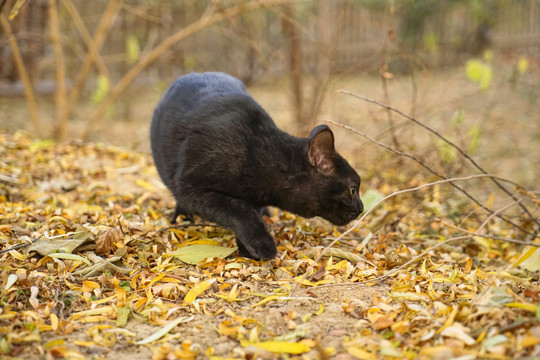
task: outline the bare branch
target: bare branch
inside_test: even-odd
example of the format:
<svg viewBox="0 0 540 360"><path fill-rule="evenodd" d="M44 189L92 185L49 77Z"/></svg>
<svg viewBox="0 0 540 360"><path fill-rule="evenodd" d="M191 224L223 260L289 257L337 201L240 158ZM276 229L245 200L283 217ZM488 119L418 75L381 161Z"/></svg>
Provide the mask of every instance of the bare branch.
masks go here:
<svg viewBox="0 0 540 360"><path fill-rule="evenodd" d="M540 244L537 244L532 242L515 239L497 236L495 235L486 234L482 234L480 235L476 235L485 238L518 244L521 245L529 246L540 247ZM461 232L469 234L474 235L476 236L474 231L471 231L455 225L448 222L443 219L438 219L440 222L447 226L455 229Z"/></svg>
<svg viewBox="0 0 540 360"><path fill-rule="evenodd" d="M339 90L340 93L346 94L377 105L400 115L425 129L433 134L455 149L477 169L484 174L488 173L470 156L458 146L435 130L429 127L416 119L416 118L386 104L359 94L344 90ZM502 190L514 200L518 200L515 196L495 178L490 179ZM524 205L520 203L519 205L532 221L534 221L540 229L540 221L534 217Z"/></svg>
<svg viewBox="0 0 540 360"><path fill-rule="evenodd" d="M67 102L67 95L65 81L65 66L62 46L60 40L60 26L58 16L58 12L56 0L49 0L49 15L51 39L54 51L55 66L56 88L56 109L58 118L58 122L55 129L55 136L62 141L65 137L67 132L68 113Z"/></svg>
<svg viewBox="0 0 540 360"><path fill-rule="evenodd" d="M9 45L18 72L24 87L25 95L33 127L35 132L38 133L41 131L41 126L36 104L34 89L24 62L18 45L15 37L12 31L8 21L4 15L0 12L0 24L8 40Z"/></svg>
<svg viewBox="0 0 540 360"><path fill-rule="evenodd" d="M213 14L205 13L200 19L178 31L164 40L151 51L139 60L122 78L111 91L109 95L100 105L94 114L87 123L80 136L83 139L87 137L92 127L105 113L108 107L113 104L116 100L125 90L139 74L143 70L159 57L173 45L199 31L223 20L227 18L236 16L244 12L251 11L264 6L283 3L291 1L292 0L267 0L263 1L252 1L248 3L244 3L228 8L221 12Z"/></svg>
<svg viewBox="0 0 540 360"><path fill-rule="evenodd" d="M323 250L315 262L319 261L321 257L325 254L326 250L334 245L344 237L350 233L359 226L362 221L380 204L386 200L397 195L401 194L415 191L438 184L451 183L456 181L460 181L469 180L475 178L483 178L494 177L503 180L505 180L494 175L486 174L477 174L464 177L460 177L441 180L421 185L411 188L400 190L390 194L386 196L382 199L376 203L357 220L351 227L336 238ZM491 213L488 220L502 211L507 208L504 208ZM513 204L518 203L517 202L511 203ZM484 225L478 229L481 229ZM469 237L470 235L466 235Z"/></svg>
<svg viewBox="0 0 540 360"><path fill-rule="evenodd" d="M106 9L102 16L95 32L92 44L94 44L87 49L89 50L75 83L74 87L71 91L68 106L68 112L70 111L76 102L81 92L85 82L95 60L95 59L99 58L98 53L111 27L112 22L118 12L121 8L121 0L112 0L109 1ZM98 70L100 68L98 64Z"/></svg>
<svg viewBox="0 0 540 360"><path fill-rule="evenodd" d="M433 174L443 179L448 179L448 178L434 170L422 161L414 156L410 154L400 151L382 143L362 132L349 126L325 118L325 121L336 125L342 127L355 133L384 148L399 155L412 159ZM493 211L481 203L464 189L453 183L449 184L461 192L477 205L487 212L491 214ZM534 237L535 235L519 225L508 219L499 213L498 217L525 233ZM504 181L512 184L521 189L524 189L520 185L509 180L500 178L493 176L499 179L500 181Z"/></svg>

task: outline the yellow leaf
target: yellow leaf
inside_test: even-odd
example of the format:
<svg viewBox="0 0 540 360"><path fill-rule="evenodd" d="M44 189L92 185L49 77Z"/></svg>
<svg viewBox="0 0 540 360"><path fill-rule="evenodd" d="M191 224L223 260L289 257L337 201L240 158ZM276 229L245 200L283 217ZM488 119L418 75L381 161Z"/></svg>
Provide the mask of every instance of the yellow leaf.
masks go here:
<svg viewBox="0 0 540 360"><path fill-rule="evenodd" d="M226 320L220 323L219 328L219 333L226 336L237 336L239 332L240 326L234 325L232 325L230 321Z"/></svg>
<svg viewBox="0 0 540 360"><path fill-rule="evenodd" d="M427 272L426 266L427 260L428 259L424 259L421 267L420 273L422 274L426 274Z"/></svg>
<svg viewBox="0 0 540 360"><path fill-rule="evenodd" d="M518 259L513 265L513 267L521 266L521 267L526 269L530 271L536 271L540 269L540 251L538 247L534 247L526 247L522 253L522 254Z"/></svg>
<svg viewBox="0 0 540 360"><path fill-rule="evenodd" d="M263 342L255 343L245 342L241 342L242 346L246 347L251 345L256 347L262 349L272 352L278 353L297 354L301 354L310 351L311 349L309 346L303 343L295 343L284 341L265 341Z"/></svg>
<svg viewBox="0 0 540 360"><path fill-rule="evenodd" d="M159 275L152 280L150 282L147 286L147 288L150 288L153 284L157 282L166 276L166 275L167 274L163 273Z"/></svg>
<svg viewBox="0 0 540 360"><path fill-rule="evenodd" d="M238 284L239 283L235 283L228 296L227 301L229 302L233 302L236 298L238 294L237 290Z"/></svg>
<svg viewBox="0 0 540 360"><path fill-rule="evenodd" d="M525 57L520 57L518 61L517 68L517 69L520 74L522 74L527 71L529 64L528 59Z"/></svg>
<svg viewBox="0 0 540 360"><path fill-rule="evenodd" d="M25 261L29 256L30 255L25 255L21 253L16 250L12 250L8 252L10 253L9 254L16 259L20 261Z"/></svg>
<svg viewBox="0 0 540 360"><path fill-rule="evenodd" d="M60 346L65 344L65 339L56 339L49 341L44 344L43 343L43 348L48 349L55 347Z"/></svg>
<svg viewBox="0 0 540 360"><path fill-rule="evenodd" d="M534 346L540 343L540 339L534 336L528 336L520 341L518 347L519 345L519 349L522 349L526 347L533 346Z"/></svg>
<svg viewBox="0 0 540 360"><path fill-rule="evenodd" d="M445 329L455 323L454 322L454 321L459 309L458 308L457 306L453 306L452 309L452 310L449 316L446 320L442 327L437 330L437 333L441 334L440 333Z"/></svg>
<svg viewBox="0 0 540 360"><path fill-rule="evenodd" d="M524 303L508 303L503 305L510 307L518 308L529 311L535 313L536 313L536 305Z"/></svg>
<svg viewBox="0 0 540 360"><path fill-rule="evenodd" d="M96 289L100 288L100 286L97 282L91 281L83 281L82 288L83 292L91 292Z"/></svg>
<svg viewBox="0 0 540 360"><path fill-rule="evenodd" d="M146 181L141 179L137 179L136 181L136 185L147 190L154 190L155 188L155 187Z"/></svg>
<svg viewBox="0 0 540 360"><path fill-rule="evenodd" d="M295 282L299 283L303 285L310 286L315 286L315 284L308 280L304 278L302 277L304 276L300 276L295 278Z"/></svg>
<svg viewBox="0 0 540 360"><path fill-rule="evenodd" d="M59 320L56 314L52 313L50 314L51 326L54 331L58 330Z"/></svg>
<svg viewBox="0 0 540 360"><path fill-rule="evenodd" d="M284 297L284 295L272 295L270 296L269 296L255 304L250 306L250 308L253 308L268 302L271 301L280 299Z"/></svg>
<svg viewBox="0 0 540 360"><path fill-rule="evenodd" d="M76 320L81 318L85 316L109 314L110 312L114 310L114 306L102 306L104 307L96 308L92 309L78 312L74 314L70 317L70 320Z"/></svg>
<svg viewBox="0 0 540 360"><path fill-rule="evenodd" d="M90 347L97 346L95 345L97 344L92 341L87 341L73 340L72 342L74 345L86 347Z"/></svg>
<svg viewBox="0 0 540 360"><path fill-rule="evenodd" d="M184 302L189 303L187 304L192 304L195 299L209 288L210 288L211 285L215 283L216 279L209 279L199 283L188 291L188 292L184 298Z"/></svg>
<svg viewBox="0 0 540 360"><path fill-rule="evenodd" d="M348 353L358 359L374 359L373 355L370 353L359 348L355 347L348 347L347 350Z"/></svg>

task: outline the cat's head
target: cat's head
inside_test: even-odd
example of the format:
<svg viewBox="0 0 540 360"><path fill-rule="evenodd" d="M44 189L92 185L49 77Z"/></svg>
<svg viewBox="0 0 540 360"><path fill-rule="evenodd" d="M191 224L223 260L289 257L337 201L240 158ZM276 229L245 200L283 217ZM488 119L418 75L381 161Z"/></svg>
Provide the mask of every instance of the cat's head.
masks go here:
<svg viewBox="0 0 540 360"><path fill-rule="evenodd" d="M310 213L306 216L320 216L337 225L345 225L359 216L363 211L363 204L359 197L360 177L344 158L337 153L334 147L334 135L327 125L319 125L312 130L308 138L307 156L310 166L310 184L305 190L306 199L310 199L306 209Z"/></svg>

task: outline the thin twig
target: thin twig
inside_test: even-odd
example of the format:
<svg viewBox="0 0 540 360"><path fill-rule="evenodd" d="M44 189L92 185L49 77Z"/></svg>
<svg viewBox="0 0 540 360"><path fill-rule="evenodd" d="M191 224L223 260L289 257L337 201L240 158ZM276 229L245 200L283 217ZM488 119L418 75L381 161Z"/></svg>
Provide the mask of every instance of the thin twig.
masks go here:
<svg viewBox="0 0 540 360"><path fill-rule="evenodd" d="M528 246L540 247L540 245L530 241L526 241L515 239L497 236L495 235L485 234L481 234L476 236L507 242ZM475 235L475 232L463 228L455 225L448 222L443 219L438 219L440 222L447 226L464 233Z"/></svg>
<svg viewBox="0 0 540 360"><path fill-rule="evenodd" d="M494 175L486 174L477 174L475 175L446 179L433 182L397 191L386 196L373 205L370 209L363 214L351 227L336 238L323 250L319 256L315 261L316 263L323 256L327 249L331 247L340 240L347 235L357 228L364 219L380 204L386 200L390 198L401 194L416 191L428 187L439 184L447 183L451 183L457 181L461 181L468 180L476 178L494 177ZM492 213L488 219L495 215L501 211L497 211Z"/></svg>
<svg viewBox="0 0 540 360"><path fill-rule="evenodd" d="M340 93L346 94L377 105L396 113L409 120L430 132L455 149L477 169L484 174L488 174L474 159L454 143L435 130L422 123L414 117L403 112L389 105L373 99L345 90L339 90ZM495 178L490 179L502 190L512 198L512 199L517 200L515 196ZM524 205L520 203L519 205L522 209L529 217L533 221L540 227L540 221L534 218L534 217Z"/></svg>
<svg viewBox="0 0 540 360"><path fill-rule="evenodd" d="M67 95L65 81L65 65L62 47L60 39L60 27L56 0L49 0L49 10L50 34L54 52L56 85L56 98L57 124L54 135L61 140L65 139L67 132L68 115L67 110Z"/></svg>
<svg viewBox="0 0 540 360"><path fill-rule="evenodd" d="M178 224L163 228L159 229L158 232L159 233L169 230L178 228L197 227L208 227L221 228L221 226L213 224L195 223L180 223L182 224Z"/></svg>
<svg viewBox="0 0 540 360"><path fill-rule="evenodd" d="M379 282L389 277L403 269L422 258L437 248L442 246L450 242L467 239L473 238L475 236L484 236L479 233L487 224L490 220L498 214L504 211L510 207L516 205L523 199L519 199L497 210L491 214L489 216L477 229L473 234L464 235L451 238L448 239L436 244L428 249L424 251L407 262L391 270L385 274L375 278L353 283L328 284L317 287L318 288L341 286L345 285L350 286L362 285L368 283ZM332 244L328 245L331 246Z"/></svg>
<svg viewBox="0 0 540 360"><path fill-rule="evenodd" d="M7 249L0 250L0 254L1 254L14 250L30 245L32 244L30 243L22 243L13 246Z"/></svg>
<svg viewBox="0 0 540 360"><path fill-rule="evenodd" d="M137 63L129 70L111 90L108 97L102 102L94 114L88 121L80 136L83 139L87 138L92 128L97 121L102 118L106 111L118 98L141 72L172 46L195 33L227 18L235 16L248 11L252 11L266 5L278 4L287 2L292 0L264 0L262 1L252 1L248 3L242 3L228 8L222 12L216 13L205 14L198 20L181 29L164 40L145 56L141 57Z"/></svg>
<svg viewBox="0 0 540 360"><path fill-rule="evenodd" d="M88 49L88 54L93 62L96 64L96 67L100 74L108 79L110 78L108 71L100 54L98 49L87 28L76 7L71 0L61 0L63 5L69 13L73 22L85 44Z"/></svg>
<svg viewBox="0 0 540 360"><path fill-rule="evenodd" d="M448 178L434 170L422 161L413 155L395 149L383 143L358 130L346 125L325 118L325 122L329 122L349 130L390 151L397 154L411 159L426 169L433 174L443 179L448 179ZM464 189L456 184L451 183L449 184L461 192L477 205L489 213L493 213L493 211L481 203ZM517 224L500 214L499 213L498 217L525 233L533 237L536 235L530 232L518 224ZM508 182L521 189L524 187L507 179L498 178L502 181Z"/></svg>
<svg viewBox="0 0 540 360"><path fill-rule="evenodd" d="M5 14L0 13L0 25L8 40L9 46L19 75L24 87L24 91L33 128L36 133L40 133L41 129L40 120L38 113L33 86L16 40L8 21L4 15Z"/></svg>
<svg viewBox="0 0 540 360"><path fill-rule="evenodd" d="M393 269L387 273L374 279L366 280L355 284L361 284L373 282L377 282L383 280L396 273L400 270L405 268L409 265L417 261L435 249L447 243L458 240L462 240L467 238L471 238L475 236L481 236L479 233L487 224L493 217L507 209L512 206L517 204L522 199L517 200L499 209L492 214L481 224L473 234L459 236L448 239L433 246L413 258L404 264L400 266Z"/></svg>
<svg viewBox="0 0 540 360"><path fill-rule="evenodd" d="M111 25L116 15L121 8L121 0L112 0L108 2L107 7L100 20L99 24L98 24L94 34L93 45L90 47L87 55L75 81L75 84L70 94L68 105L68 110L70 111L76 102L82 90L93 63L98 56L99 51L111 27Z"/></svg>

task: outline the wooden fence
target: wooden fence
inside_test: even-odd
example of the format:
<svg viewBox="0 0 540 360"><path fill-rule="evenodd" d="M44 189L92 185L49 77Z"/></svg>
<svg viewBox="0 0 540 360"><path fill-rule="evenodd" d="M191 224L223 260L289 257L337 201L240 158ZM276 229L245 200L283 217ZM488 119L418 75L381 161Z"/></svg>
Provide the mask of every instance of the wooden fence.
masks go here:
<svg viewBox="0 0 540 360"><path fill-rule="evenodd" d="M247 81L266 74L280 75L287 71L289 65L288 38L283 26L284 22L294 23L300 35L300 49L303 68L305 73L316 72L322 65L334 72L360 70L381 66L382 53L388 55L384 61L394 61L399 71L399 59L413 56L428 66L438 66L455 64L465 57L471 57L489 48L518 52L522 55L537 56L540 52L540 0L458 2L447 0L399 1L326 0L322 1L295 1L292 19L280 5L265 7L221 22L196 33L171 47L137 79L141 82L158 77L166 80L180 73L216 69L232 73ZM208 12L218 12L237 1L162 0L158 1L125 0L114 19L112 30L108 33L100 52L111 79L117 79L126 73L137 57L149 51L169 35L192 23ZM54 54L49 35L48 14L48 0L30 0L10 23L31 78L38 92L45 93L54 91ZM68 79L73 79L80 69L82 59L87 52L80 28L66 5L72 2L90 36L94 36L109 2L105 0L71 0L58 2L63 47ZM3 32L0 36L0 94L16 93L23 90L17 83L19 77L6 36ZM16 0L7 0L2 13L7 17Z"/></svg>

